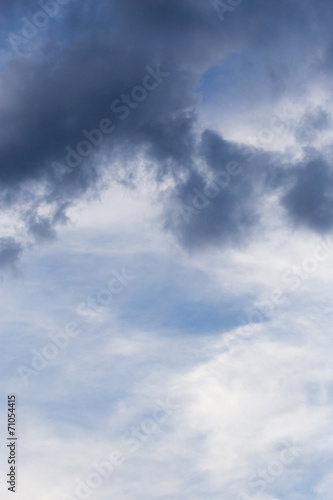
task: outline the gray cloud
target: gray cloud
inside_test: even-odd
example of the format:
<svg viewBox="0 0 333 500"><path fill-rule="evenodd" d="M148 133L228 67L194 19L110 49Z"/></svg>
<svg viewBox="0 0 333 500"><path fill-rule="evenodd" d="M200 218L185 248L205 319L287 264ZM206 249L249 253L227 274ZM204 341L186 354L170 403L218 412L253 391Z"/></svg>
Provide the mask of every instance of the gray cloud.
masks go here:
<svg viewBox="0 0 333 500"><path fill-rule="evenodd" d="M20 54L15 54L7 43L8 55L1 82L0 151L3 168L0 175L3 205L13 207L27 202L27 197L33 200L27 208L20 210L29 234L39 241L54 238L56 224L66 221L66 209L73 201L98 188L104 172L112 172L116 164L128 165L138 152L146 154L147 168L153 168L157 182L170 172L175 173L176 187L166 203L166 225L188 246L200 246L202 242L239 244L260 220L260 198L266 190L289 182L275 165L283 163L272 155L260 156L260 160L248 163L241 149L208 130L201 136L196 132L199 127L196 112L198 97L195 92L203 73L235 51L250 52L258 51L262 72L269 76L264 83L281 92L291 87L285 81L292 82L295 62L311 60L313 47L329 49L332 45L329 22L332 6L326 2L274 1L269 3L259 0L243 4L221 22L212 5L204 0L138 0L84 2L73 0L63 6L62 14L38 32L38 43L23 44ZM331 177L323 166L318 175L322 186L310 191L311 166L296 173L297 181L281 201L295 222L304 223L314 229L329 230L330 206L327 183L331 183ZM209 184L209 175L217 174L228 161L238 161L244 170L243 174L232 179L228 188L187 224L174 217L169 204L190 203L194 188L202 192ZM116 128L114 132L104 134L103 141L59 182L52 168L54 162L65 164L69 148L75 152L80 141L87 139L82 131L96 130L104 118L111 119ZM147 66L158 68L170 75L137 106L129 109L129 116L122 120L118 101L118 114L111 110L109 105L143 83ZM39 7L35 3L16 1L4 7L3 33L19 32L22 15L30 19ZM299 143L309 142L313 133L327 126L326 114L319 111L303 119L296 133ZM42 218L38 215L38 205L45 202L53 206L52 215ZM319 41L313 19L323 24L323 36ZM195 167L199 160L207 166L205 173ZM310 200L309 209L303 207L307 196ZM184 172L186 180L176 174Z"/></svg>
<svg viewBox="0 0 333 500"><path fill-rule="evenodd" d="M311 144L312 141L319 136L320 133L327 130L331 127L331 120L329 115L327 111L319 107L315 109L307 112L306 112L298 126L295 132L295 137L298 142L302 144Z"/></svg>
<svg viewBox="0 0 333 500"><path fill-rule="evenodd" d="M294 184L285 195L281 201L295 224L305 226L320 233L324 233L332 229L333 225L333 179L331 166L322 158L310 159L302 165L294 172Z"/></svg>
<svg viewBox="0 0 333 500"><path fill-rule="evenodd" d="M172 230L186 247L195 248L217 244L221 246L233 244L239 245L246 242L251 235L252 230L260 223L260 208L267 184L267 156L255 151L227 141L215 132L206 130L202 135L198 156L202 158L209 169L204 172L192 170L184 183L178 185L175 191L171 193L169 204L169 210L166 220L166 227Z"/></svg>

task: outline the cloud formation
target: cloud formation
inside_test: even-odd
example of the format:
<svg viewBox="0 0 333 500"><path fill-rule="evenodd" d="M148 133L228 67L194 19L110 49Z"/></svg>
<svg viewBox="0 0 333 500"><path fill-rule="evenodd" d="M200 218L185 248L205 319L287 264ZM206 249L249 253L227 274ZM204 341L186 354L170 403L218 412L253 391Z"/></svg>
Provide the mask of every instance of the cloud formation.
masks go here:
<svg viewBox="0 0 333 500"><path fill-rule="evenodd" d="M28 234L38 241L54 237L59 218L53 214L62 212L64 221L67 208L83 196L97 192L106 182L115 181L120 168L128 171L128 178L134 178L138 157L159 184L172 174L174 187L165 205L166 226L188 247L199 247L204 241L213 244L240 244L260 221L261 198L265 195L265 177L271 178L270 188L276 183L277 163L283 166L286 186L296 174L296 184L285 194L278 183L274 186L281 205L286 208L293 222L319 231L329 231L331 227L329 157L317 172L318 163L311 162L304 168L290 158L291 168L287 170L285 156L258 155L252 163L248 162L241 146L202 126L198 112L202 106L197 89L207 71L227 61L232 54L241 53L244 60L251 61L253 51L257 51L258 68L265 82L264 95L271 88L277 97L293 95L292 83L305 81L309 72L315 64L318 79L322 78L323 59L318 55L317 60L300 51L300 44L326 55L325 74L329 71L330 50L332 39L327 23L332 7L325 2L267 2L257 0L249 5L245 2L226 14L222 23L212 3L192 0L173 1L127 0L120 3L103 1L82 3L74 1L61 4L61 15L56 16L29 41L13 49L9 33L22 34L22 19L33 21L36 4L17 1L4 9L3 30L7 33L5 61L1 77L1 125L0 148L3 167L0 176L3 207L12 209L24 201L27 205L23 218ZM209 184L209 178L230 161L238 161L244 173L235 177L224 191L188 223L180 222L169 207L175 203L188 204L194 190L203 191ZM332 127L329 114L318 107L305 115L296 126L295 138L302 148L307 146L312 136ZM318 38L312 21L316 17L323 26L323 37ZM47 203L53 215L39 216L40 206ZM303 71L293 74L293 67L298 58ZM249 63L241 78L252 75L253 69ZM312 190L315 175L317 188ZM205 85L200 95L205 98Z"/></svg>

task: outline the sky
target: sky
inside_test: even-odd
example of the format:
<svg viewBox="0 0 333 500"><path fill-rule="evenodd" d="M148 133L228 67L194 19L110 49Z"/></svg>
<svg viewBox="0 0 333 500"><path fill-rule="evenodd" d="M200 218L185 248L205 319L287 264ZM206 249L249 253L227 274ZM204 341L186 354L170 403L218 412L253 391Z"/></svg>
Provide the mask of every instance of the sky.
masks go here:
<svg viewBox="0 0 333 500"><path fill-rule="evenodd" d="M0 266L2 355L1 370L1 498L13 498L8 487L7 395L16 396L17 426L15 492L17 500L185 500L333 500L333 395L331 286L333 278L333 127L332 86L333 66L332 3L326 0L40 0L0 0L0 159L0 189L1 211Z"/></svg>

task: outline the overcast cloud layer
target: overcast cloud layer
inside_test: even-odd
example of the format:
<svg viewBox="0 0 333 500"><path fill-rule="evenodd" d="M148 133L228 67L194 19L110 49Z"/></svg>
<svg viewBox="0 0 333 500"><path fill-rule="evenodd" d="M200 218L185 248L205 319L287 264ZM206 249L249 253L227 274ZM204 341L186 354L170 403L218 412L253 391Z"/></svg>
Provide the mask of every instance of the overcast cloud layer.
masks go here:
<svg viewBox="0 0 333 500"><path fill-rule="evenodd" d="M331 363L331 261L333 253L333 119L332 98L333 38L332 31L333 3L327 0L97 0L1 1L0 100L0 196L1 201L0 274L5 306L3 315L5 392L18 394L21 431L18 499L37 500L100 498L197 499L328 500L332 499L332 434L333 387ZM98 486L89 486L85 478L115 450L121 450L124 461ZM46 344L64 342L52 359L39 358ZM139 425L142 438L133 434Z"/></svg>

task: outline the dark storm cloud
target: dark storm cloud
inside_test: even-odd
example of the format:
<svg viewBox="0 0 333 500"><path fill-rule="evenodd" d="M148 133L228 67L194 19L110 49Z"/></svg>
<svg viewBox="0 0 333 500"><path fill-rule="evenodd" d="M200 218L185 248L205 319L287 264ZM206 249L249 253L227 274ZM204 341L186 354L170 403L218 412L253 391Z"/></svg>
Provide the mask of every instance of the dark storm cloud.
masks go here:
<svg viewBox="0 0 333 500"><path fill-rule="evenodd" d="M239 244L249 235L254 223L257 222L257 205L253 199L253 193L248 193L245 184L237 182L237 185L224 190L217 198L212 201L206 196L207 184L202 176L192 173L186 184L178 188L171 199L172 205L167 221L166 227L172 230L182 244L189 248L198 248L218 244L223 246L233 244Z"/></svg>
<svg viewBox="0 0 333 500"><path fill-rule="evenodd" d="M179 183L177 187L170 195L166 223L167 229L171 229L184 246L190 249L214 245L224 246L235 245L240 246L248 243L252 237L258 237L262 229L261 224L262 211L267 197L280 192L280 202L285 209L288 220L296 227L305 227L320 234L324 234L333 229L333 174L332 165L320 156L313 158L318 153L305 150L304 155L305 159L300 163L295 165L285 161L276 154L263 152L226 141L214 131L205 131L202 136L199 157L204 159L208 169L203 172L192 170L183 183ZM310 130L314 125L321 127L315 115L311 115L314 120L309 120ZM305 126L302 131L307 134Z"/></svg>
<svg viewBox="0 0 333 500"><path fill-rule="evenodd" d="M260 209L267 185L268 167L266 162L270 161L272 170L273 159L253 149L245 148L240 145L226 141L220 135L213 131L206 130L202 135L198 156L209 168L203 172L192 170L189 174L185 182L179 184L171 195L166 227L174 232L182 243L189 248L195 248L217 244L224 246L232 244L239 245L250 237L253 229L260 221Z"/></svg>
<svg viewBox="0 0 333 500"><path fill-rule="evenodd" d="M246 6L233 15L223 28L210 3L188 0L178 1L128 0L121 2L69 2L59 34L68 36L64 43L55 39L56 33L51 32L43 47L45 57L21 56L14 57L8 64L3 76L2 88L5 98L1 115L1 127L3 131L0 142L3 161L5 166L1 175L2 183L11 184L48 174L50 163L56 158L62 159L67 145L76 144L82 139L82 128L93 129L103 117L108 116L111 102L140 83L144 75L146 65L160 62L164 69L172 74L168 89L158 89L159 99L155 97L153 111L146 102L143 111L140 107L141 116L127 121L125 133L128 139L140 137L140 128L141 122L146 130L172 112L181 112L190 102L191 94L201 70L220 59L229 51L247 41L257 41L255 33L248 27L247 18L257 25L260 36L272 40L277 20L284 21L286 16L293 18L298 10L283 1L264 9L262 2L253 2L250 9ZM161 134L141 135L148 142L154 146L154 139L161 145L165 128L160 127ZM178 77L182 74L193 74L190 86L188 79ZM29 11L33 12L32 6L28 3Z"/></svg>
<svg viewBox="0 0 333 500"><path fill-rule="evenodd" d="M27 231L38 240L54 238L54 225L65 218L65 207L99 184L104 171L112 171L118 161L125 165L140 152L145 152L148 168L153 168L158 180L171 170L179 183L171 199L187 201L194 188L203 190L209 181L195 167L198 157L206 163L208 172L218 173L222 165L234 160L242 164L246 174L232 179L229 188L186 226L171 220L167 212L168 224L187 245L199 245L201 237L215 242L240 240L258 220L259 192L269 169L267 157L264 165L244 163L241 151L209 131L198 139L195 108L198 99L194 92L203 72L220 62L229 52L266 47L270 55L268 73L278 75L279 63L274 66L282 51L291 54L288 64L292 69L300 44L305 52L315 43L331 45L329 28L324 30L325 39L318 41L314 18L327 25L326 19L332 9L326 2L274 1L253 0L226 14L222 24L212 4L205 0L124 0L120 2L92 1L80 2L73 0L62 6L61 14L38 31L38 43L23 44L17 55L7 42L8 58L1 80L0 149L2 168L0 178L6 204L22 203L22 192L29 190L34 198L34 211L25 210ZM116 130L104 134L102 144L97 146L59 181L52 167L55 161L64 165L70 147L73 168L78 143L88 138L82 132L98 129L104 118L110 118ZM142 101L127 106L128 112L119 113L120 100L143 82L148 66L157 72L159 63L162 72L169 75ZM23 16L31 20L41 4L16 0L9 5L4 3L3 33L19 32ZM38 202L56 204L51 216L41 219L38 215ZM297 198L302 187L294 187L289 196ZM118 99L118 112L111 111L110 105ZM285 201L286 206L292 212L293 203ZM188 181L181 181L183 170ZM318 121L312 127L323 126ZM271 170L276 175L274 161Z"/></svg>

